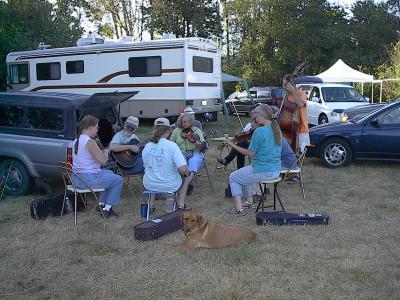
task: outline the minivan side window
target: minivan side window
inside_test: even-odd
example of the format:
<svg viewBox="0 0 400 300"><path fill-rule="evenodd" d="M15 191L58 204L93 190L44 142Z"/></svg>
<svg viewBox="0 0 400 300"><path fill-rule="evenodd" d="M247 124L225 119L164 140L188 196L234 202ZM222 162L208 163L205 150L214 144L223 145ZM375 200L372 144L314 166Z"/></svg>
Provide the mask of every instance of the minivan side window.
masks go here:
<svg viewBox="0 0 400 300"><path fill-rule="evenodd" d="M208 57L193 56L192 62L193 66L193 72L213 73L213 59Z"/></svg>
<svg viewBox="0 0 400 300"><path fill-rule="evenodd" d="M53 62L49 63L37 63L36 66L36 70L37 80L59 80L61 77L61 72L60 63L58 62Z"/></svg>
<svg viewBox="0 0 400 300"><path fill-rule="evenodd" d="M61 131L63 130L63 110L61 109L46 108L34 107L28 107L27 115L25 122L23 126L25 128L30 128L46 130Z"/></svg>
<svg viewBox="0 0 400 300"><path fill-rule="evenodd" d="M29 81L28 64L15 64L9 66L9 79L11 84L25 84L29 83Z"/></svg>
<svg viewBox="0 0 400 300"><path fill-rule="evenodd" d="M22 122L24 112L24 108L22 106L12 105L0 105L0 117L1 115L0 122L0 126L9 127L19 127L19 126Z"/></svg>
<svg viewBox="0 0 400 300"><path fill-rule="evenodd" d="M151 57L131 57L128 62L129 64L129 76L132 77L142 77L161 76L161 57L159 56L155 56Z"/></svg>

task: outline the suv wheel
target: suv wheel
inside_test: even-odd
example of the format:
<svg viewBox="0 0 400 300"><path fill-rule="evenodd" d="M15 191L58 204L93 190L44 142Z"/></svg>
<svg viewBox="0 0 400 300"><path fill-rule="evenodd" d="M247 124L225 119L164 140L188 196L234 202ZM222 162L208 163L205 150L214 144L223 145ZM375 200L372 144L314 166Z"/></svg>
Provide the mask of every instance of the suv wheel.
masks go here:
<svg viewBox="0 0 400 300"><path fill-rule="evenodd" d="M318 122L319 126L320 124L324 124L328 123L328 119L326 115L323 114L319 116Z"/></svg>
<svg viewBox="0 0 400 300"><path fill-rule="evenodd" d="M344 166L350 163L352 159L352 152L351 148L347 142L342 139L336 138L331 138L324 142L321 147L320 153L320 157L324 164L329 168L335 168L339 167Z"/></svg>
<svg viewBox="0 0 400 300"><path fill-rule="evenodd" d="M20 196L25 195L29 193L32 187L32 179L29 174L26 168L20 161L11 159L6 159L0 163L0 175L3 174L4 181L6 179L5 187L4 191L6 195L15 196Z"/></svg>

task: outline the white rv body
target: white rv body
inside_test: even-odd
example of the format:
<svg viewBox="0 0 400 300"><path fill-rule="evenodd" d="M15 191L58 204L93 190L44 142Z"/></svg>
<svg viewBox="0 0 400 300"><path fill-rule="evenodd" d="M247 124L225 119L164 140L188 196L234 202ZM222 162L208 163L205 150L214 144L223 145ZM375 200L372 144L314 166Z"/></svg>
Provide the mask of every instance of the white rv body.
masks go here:
<svg viewBox="0 0 400 300"><path fill-rule="evenodd" d="M144 118L153 118L161 116L176 116L189 104L197 114L206 113L216 113L221 110L221 57L219 45L209 39L197 38L181 38L136 42L124 42L106 41L101 44L94 44L72 47L15 52L7 54L8 86L8 91L23 91L64 92L86 94L92 94L97 92L132 91L140 91L135 97L121 104L121 117L132 115Z"/></svg>

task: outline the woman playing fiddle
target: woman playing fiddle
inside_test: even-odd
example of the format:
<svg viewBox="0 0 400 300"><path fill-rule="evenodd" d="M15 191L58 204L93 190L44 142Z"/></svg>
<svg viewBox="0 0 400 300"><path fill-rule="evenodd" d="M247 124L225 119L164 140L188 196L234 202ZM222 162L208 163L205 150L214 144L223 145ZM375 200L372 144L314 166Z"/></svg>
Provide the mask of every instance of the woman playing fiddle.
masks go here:
<svg viewBox="0 0 400 300"><path fill-rule="evenodd" d="M241 147L246 149L248 148L251 136L254 131L258 126L258 124L254 123L252 119L254 110L257 105L253 105L250 109L249 114L252 122L247 123L243 130L237 134L236 133L235 140L235 144ZM245 155L244 155L232 147L228 155L222 159L217 157L217 161L222 165L227 166L236 156L237 166L238 169L244 167L245 161Z"/></svg>
<svg viewBox="0 0 400 300"><path fill-rule="evenodd" d="M178 118L176 123L178 127L173 130L170 140L176 143L187 160L189 171L189 176L185 180L179 192L178 199L178 204L179 208L184 208L184 201L190 182L193 180L194 176L198 171L202 164L204 156L202 152L204 149L204 137L202 131L198 128L194 126L194 116L188 113L182 113Z"/></svg>
<svg viewBox="0 0 400 300"><path fill-rule="evenodd" d="M232 214L243 215L244 211L242 204L242 196L250 205L253 203L252 192L252 184L266 180L275 178L280 175L281 165L281 143L282 135L274 114L272 108L264 103L255 108L253 118L256 123L260 126L254 130L248 149L243 148L227 140L224 141L233 148L244 155L252 158L252 164L231 173L229 177L230 186L232 195L235 199L236 206L226 212Z"/></svg>

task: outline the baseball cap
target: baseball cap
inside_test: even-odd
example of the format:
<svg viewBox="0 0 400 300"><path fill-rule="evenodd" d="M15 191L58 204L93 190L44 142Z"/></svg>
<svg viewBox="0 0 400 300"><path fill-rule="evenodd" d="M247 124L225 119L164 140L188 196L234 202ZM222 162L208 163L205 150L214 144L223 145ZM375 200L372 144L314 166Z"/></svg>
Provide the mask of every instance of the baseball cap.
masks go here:
<svg viewBox="0 0 400 300"><path fill-rule="evenodd" d="M137 117L133 116L129 116L126 120L125 124L132 126L135 128L138 128L139 126L139 119Z"/></svg>
<svg viewBox="0 0 400 300"><path fill-rule="evenodd" d="M161 117L162 118L157 118L154 122L154 126L165 126L170 127L170 122L167 118Z"/></svg>
<svg viewBox="0 0 400 300"><path fill-rule="evenodd" d="M195 114L195 113L192 108L191 106L187 106L187 108L186 106L183 112L183 113L194 114Z"/></svg>

